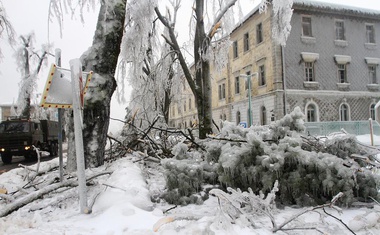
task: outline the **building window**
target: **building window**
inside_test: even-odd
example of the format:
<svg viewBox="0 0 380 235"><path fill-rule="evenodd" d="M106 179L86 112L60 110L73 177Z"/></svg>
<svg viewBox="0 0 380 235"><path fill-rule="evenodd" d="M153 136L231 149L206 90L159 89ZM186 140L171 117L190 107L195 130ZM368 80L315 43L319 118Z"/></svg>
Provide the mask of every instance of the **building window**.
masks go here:
<svg viewBox="0 0 380 235"><path fill-rule="evenodd" d="M237 58L238 56L238 43L239 42L235 41L233 43L233 58Z"/></svg>
<svg viewBox="0 0 380 235"><path fill-rule="evenodd" d="M260 119L261 125L266 125L267 123L267 117L266 110L265 106L262 106L260 110Z"/></svg>
<svg viewBox="0 0 380 235"><path fill-rule="evenodd" d="M375 36L374 25L366 25L366 42L369 43L375 43Z"/></svg>
<svg viewBox="0 0 380 235"><path fill-rule="evenodd" d="M219 100L221 100L225 99L225 83L221 83L223 84L219 84L218 89L219 96Z"/></svg>
<svg viewBox="0 0 380 235"><path fill-rule="evenodd" d="M238 75L236 78L235 76L235 94L240 94L240 79Z"/></svg>
<svg viewBox="0 0 380 235"><path fill-rule="evenodd" d="M345 40L345 36L344 21L338 20L335 23L335 30L336 36L336 40Z"/></svg>
<svg viewBox="0 0 380 235"><path fill-rule="evenodd" d="M338 67L338 75L339 83L347 83L347 69L346 64L339 64L337 65Z"/></svg>
<svg viewBox="0 0 380 235"><path fill-rule="evenodd" d="M249 49L249 33L248 32L244 34L244 51L248 51Z"/></svg>
<svg viewBox="0 0 380 235"><path fill-rule="evenodd" d="M376 65L368 65L369 73L370 84L378 84L377 80Z"/></svg>
<svg viewBox="0 0 380 235"><path fill-rule="evenodd" d="M349 109L347 104L342 104L340 107L340 121L349 121Z"/></svg>
<svg viewBox="0 0 380 235"><path fill-rule="evenodd" d="M184 100L184 112L186 112L186 106L187 108L186 104L186 100Z"/></svg>
<svg viewBox="0 0 380 235"><path fill-rule="evenodd" d="M241 121L241 118L240 111L237 111L236 116L236 125L239 125Z"/></svg>
<svg viewBox="0 0 380 235"><path fill-rule="evenodd" d="M307 110L307 122L315 122L317 121L317 117L316 114L317 116L316 106L313 104L309 104L307 107L306 112Z"/></svg>
<svg viewBox="0 0 380 235"><path fill-rule="evenodd" d="M314 62L304 62L305 70L305 79L307 82L311 82L315 81L314 72Z"/></svg>
<svg viewBox="0 0 380 235"><path fill-rule="evenodd" d="M266 66L263 65L259 66L259 86L263 86L266 85L265 69L265 67Z"/></svg>
<svg viewBox="0 0 380 235"><path fill-rule="evenodd" d="M375 105L377 104L371 104L370 107L370 118L373 120L375 120L375 116L376 118L375 113Z"/></svg>
<svg viewBox="0 0 380 235"><path fill-rule="evenodd" d="M311 19L311 17L305 16L304 16L302 18L302 34L303 36L312 37Z"/></svg>
<svg viewBox="0 0 380 235"><path fill-rule="evenodd" d="M189 99L189 110L193 109L192 108L192 101L190 97Z"/></svg>
<svg viewBox="0 0 380 235"><path fill-rule="evenodd" d="M263 40L263 32L262 23L259 23L256 27L256 40L257 44L261 43Z"/></svg>

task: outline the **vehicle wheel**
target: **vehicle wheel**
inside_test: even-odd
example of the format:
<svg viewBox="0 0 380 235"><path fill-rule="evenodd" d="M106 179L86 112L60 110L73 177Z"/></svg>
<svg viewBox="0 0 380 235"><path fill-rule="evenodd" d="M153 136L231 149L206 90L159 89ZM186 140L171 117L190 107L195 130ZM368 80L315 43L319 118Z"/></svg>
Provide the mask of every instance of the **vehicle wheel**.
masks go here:
<svg viewBox="0 0 380 235"><path fill-rule="evenodd" d="M24 157L28 160L33 161L37 161L38 159L37 152L35 150L31 151L27 156ZM39 144L37 144L37 147L40 151L41 149L41 145Z"/></svg>
<svg viewBox="0 0 380 235"><path fill-rule="evenodd" d="M57 156L58 154L58 147L57 143L53 142L53 144L52 142L49 148L50 152L49 150L51 156Z"/></svg>
<svg viewBox="0 0 380 235"><path fill-rule="evenodd" d="M3 154L2 153L1 158L4 164L10 164L12 161L12 155L7 154Z"/></svg>

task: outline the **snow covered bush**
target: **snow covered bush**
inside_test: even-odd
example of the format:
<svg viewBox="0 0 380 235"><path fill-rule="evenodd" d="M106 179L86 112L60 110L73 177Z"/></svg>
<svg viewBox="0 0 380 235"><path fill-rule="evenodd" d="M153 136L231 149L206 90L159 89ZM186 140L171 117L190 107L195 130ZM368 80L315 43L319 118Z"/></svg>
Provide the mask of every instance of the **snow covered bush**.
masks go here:
<svg viewBox="0 0 380 235"><path fill-rule="evenodd" d="M234 131L227 125L228 131L222 130L223 139L231 139L231 141L226 141L222 144L209 143L207 159L217 161L216 165L219 181L224 187L239 188L243 190L252 189L253 193L266 192L270 191L276 180L279 180L279 189L277 202L286 205L296 204L301 206L314 205L326 202L339 192L345 193L341 203L348 205L358 200L367 200L371 197L380 198L377 189L380 177L350 158L351 153L360 154L354 143L354 137L350 137L323 142L320 151L312 151L305 147L303 134L305 129L303 122L304 115L297 107L294 111L270 126L268 131L252 127L243 132L238 126Z"/></svg>
<svg viewBox="0 0 380 235"><path fill-rule="evenodd" d="M176 157L172 158L163 159L161 163L165 169L165 175L167 190L162 196L168 203L184 205L191 203L201 204L207 198L207 194L201 191L206 183L215 184L217 183L217 175L212 165L202 159L202 155L198 152L187 152L188 148L186 144L182 143L178 143L173 149L172 154Z"/></svg>
<svg viewBox="0 0 380 235"><path fill-rule="evenodd" d="M176 204L186 204L193 201L189 197L201 191L203 185L209 184L214 185L219 183L223 189L238 188L244 191L251 190L253 194L270 193L277 180L279 183L276 202L282 205L293 205L306 206L322 204L332 199L337 193L341 192L345 195L337 203L347 207L356 201L368 201L374 199L379 199L378 187L380 182L380 176L373 174L371 170L366 164L365 157L355 157L364 154L357 144L354 136L347 135L321 141L314 137L308 137L305 132L304 115L298 107L295 110L281 119L267 127L261 127L242 128L226 121L220 135L215 139L203 142L206 147L205 157L201 156L200 152L189 152L187 145L181 143L173 148L172 153L175 157L174 159L166 159L161 162L166 170L167 191L163 197L169 202Z"/></svg>

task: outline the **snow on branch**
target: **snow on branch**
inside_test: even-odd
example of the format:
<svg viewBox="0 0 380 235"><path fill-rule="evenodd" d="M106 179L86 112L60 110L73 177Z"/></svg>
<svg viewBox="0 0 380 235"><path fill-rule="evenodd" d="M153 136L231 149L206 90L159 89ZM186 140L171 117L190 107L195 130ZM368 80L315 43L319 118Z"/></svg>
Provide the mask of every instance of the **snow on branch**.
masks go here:
<svg viewBox="0 0 380 235"><path fill-rule="evenodd" d="M286 45L286 41L290 33L291 29L291 25L290 23L293 12L292 6L293 4L293 0L273 0L273 22L272 35L275 40L279 45L284 46Z"/></svg>
<svg viewBox="0 0 380 235"><path fill-rule="evenodd" d="M0 2L0 39L3 38L4 33L6 33L8 42L10 45L14 45L15 43L15 36L16 34L14 29L12 25L9 20L1 1ZM0 49L0 58L2 57L1 48Z"/></svg>
<svg viewBox="0 0 380 235"><path fill-rule="evenodd" d="M88 12L90 9L95 10L96 2L98 1L94 0L79 0L75 1L69 0L50 0L49 6L48 21L48 22L52 22L55 17L59 25L60 33L61 38L63 33L63 28L64 14L70 13L72 18L73 18L79 8L79 15L82 23L84 23L84 10L85 8ZM113 1L106 1L109 2L115 2Z"/></svg>

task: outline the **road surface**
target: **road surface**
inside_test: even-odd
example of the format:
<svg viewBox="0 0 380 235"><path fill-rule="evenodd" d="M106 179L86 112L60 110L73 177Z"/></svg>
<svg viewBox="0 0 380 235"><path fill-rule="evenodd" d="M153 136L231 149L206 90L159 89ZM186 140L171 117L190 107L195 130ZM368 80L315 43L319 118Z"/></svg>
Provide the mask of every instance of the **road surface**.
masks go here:
<svg viewBox="0 0 380 235"><path fill-rule="evenodd" d="M26 165L32 165L37 163L37 160L27 160L22 156L13 156L11 164L4 164L0 159L0 174L1 174L15 168L20 167L17 165L21 164ZM41 159L41 162L46 161L48 161L53 159L56 157L52 157L48 155L50 154L46 152L43 152Z"/></svg>

